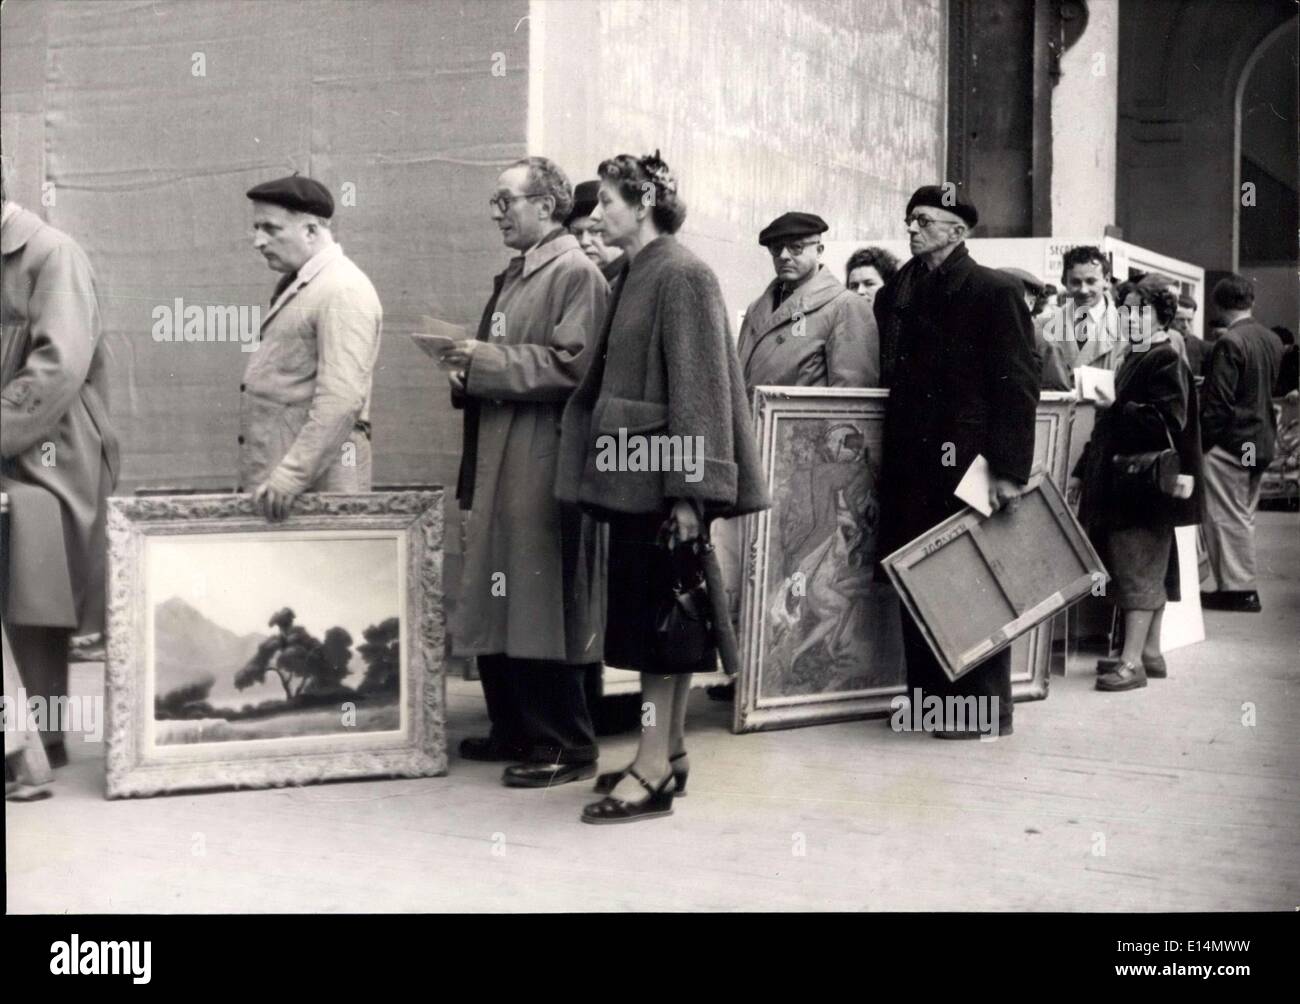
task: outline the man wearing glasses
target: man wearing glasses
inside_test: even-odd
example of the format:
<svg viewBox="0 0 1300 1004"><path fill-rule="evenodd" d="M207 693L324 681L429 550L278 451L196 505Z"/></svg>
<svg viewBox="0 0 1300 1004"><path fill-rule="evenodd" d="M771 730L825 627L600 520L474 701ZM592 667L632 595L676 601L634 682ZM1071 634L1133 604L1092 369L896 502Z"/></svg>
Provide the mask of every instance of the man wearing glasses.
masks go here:
<svg viewBox="0 0 1300 1004"><path fill-rule="evenodd" d="M950 185L921 187L909 200L905 218L912 257L875 299L874 310L881 332L886 382L890 389L884 424L879 555L887 555L964 507L953 493L975 456L983 456L990 467L990 503L995 510L1013 503L1029 478L1033 457L1039 371L1031 317L1016 278L975 264L963 240L978 220L977 210ZM949 681L911 617L902 613L903 639L909 693L996 698L1000 735L1010 734L1012 722L1010 649L1004 649L954 682ZM979 732L954 730L948 722L940 738L978 738Z"/></svg>
<svg viewBox="0 0 1300 1004"><path fill-rule="evenodd" d="M462 510L468 510L463 576L451 630L455 655L476 656L491 726L489 736L466 739L459 748L462 758L509 763L502 782L511 787L546 787L594 776L597 750L591 713L584 690L584 679L598 670L603 651L606 535L598 523L556 500L553 493L562 408L587 369L606 307L609 286L563 223L573 208L572 186L558 166L545 158L530 156L501 173L488 207L505 245L516 254L497 278L474 339L461 340L443 351L439 364L448 371L453 405L464 409L464 442L456 495Z"/></svg>
<svg viewBox="0 0 1300 1004"><path fill-rule="evenodd" d="M738 353L748 394L757 386L808 386L875 387L880 385L879 342L870 301L849 291L822 264L823 245L820 237L829 227L817 214L787 211L762 230L757 240L770 253L776 277L746 311L739 336ZM738 615L741 568L739 557L739 530L736 524L720 520L713 531L732 604ZM724 702L734 700L734 681L708 688L710 698ZM794 532L801 535L815 532L810 525Z"/></svg>
<svg viewBox="0 0 1300 1004"><path fill-rule="evenodd" d="M879 385L879 347L875 320L869 302L852 294L821 263L823 248L820 237L829 227L818 215L788 211L759 232L759 243L769 251L776 275L760 297L747 308L738 341L739 356L748 391L759 385L873 387Z"/></svg>

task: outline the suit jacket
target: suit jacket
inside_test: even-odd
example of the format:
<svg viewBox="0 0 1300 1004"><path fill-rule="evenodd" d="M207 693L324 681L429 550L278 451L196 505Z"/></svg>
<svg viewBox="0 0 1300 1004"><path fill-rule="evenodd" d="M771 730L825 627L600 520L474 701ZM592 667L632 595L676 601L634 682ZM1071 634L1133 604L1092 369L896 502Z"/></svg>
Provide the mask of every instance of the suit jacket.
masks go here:
<svg viewBox="0 0 1300 1004"><path fill-rule="evenodd" d="M962 243L932 272L919 257L911 259L877 295L874 309L886 344L891 345L891 382L884 427L881 481L881 556L889 553L963 507L952 493L976 455L983 454L994 474L1024 484L1031 473L1040 376L1030 317L1019 280L975 263Z"/></svg>
<svg viewBox="0 0 1300 1004"><path fill-rule="evenodd" d="M763 385L875 387L880 385L879 339L870 304L843 286L823 265L819 269L785 299L779 307L774 307L774 295L780 281L774 279L747 310L739 335L738 352L747 390Z"/></svg>
<svg viewBox="0 0 1300 1004"><path fill-rule="evenodd" d="M1103 304L1093 313L1085 313L1076 309L1072 300L1068 300L1064 306L1048 313L1041 330L1044 338L1059 354L1061 365L1069 371L1085 366L1117 371L1127 350L1127 340L1120 330L1117 309L1112 299L1106 295Z"/></svg>
<svg viewBox="0 0 1300 1004"><path fill-rule="evenodd" d="M86 256L73 239L12 203L0 233L3 266L0 270L0 408L0 471L11 500L10 576L5 598L9 623L77 628L85 634L103 629L106 544L104 500L117 482L118 442L107 415L106 372L94 273Z"/></svg>
<svg viewBox="0 0 1300 1004"><path fill-rule="evenodd" d="M1202 388L1201 432L1203 447L1206 453L1216 445L1225 449L1241 464L1246 454L1247 443L1253 445L1255 471L1264 471L1276 454L1276 434L1272 395L1277 384L1284 347L1277 335L1248 316L1235 322L1213 345L1206 366L1206 378Z"/></svg>
<svg viewBox="0 0 1300 1004"><path fill-rule="evenodd" d="M628 266L600 338L595 361L565 408L556 492L560 499L577 502L598 516L659 512L676 499L695 499L708 517L731 517L767 508L769 503L743 381L720 287L711 269L672 236L661 236L642 249ZM703 457L696 480L692 471L611 469L599 463L604 436L616 441L621 430L628 436L703 437Z"/></svg>
<svg viewBox="0 0 1300 1004"><path fill-rule="evenodd" d="M358 421L367 421L373 371L378 354L382 323L382 306L371 282L335 243L312 257L280 291L262 321L258 346L248 361L241 389L239 479L245 491L267 482L279 490L295 494L313 490L369 490L369 471L362 480L341 447L351 436Z"/></svg>

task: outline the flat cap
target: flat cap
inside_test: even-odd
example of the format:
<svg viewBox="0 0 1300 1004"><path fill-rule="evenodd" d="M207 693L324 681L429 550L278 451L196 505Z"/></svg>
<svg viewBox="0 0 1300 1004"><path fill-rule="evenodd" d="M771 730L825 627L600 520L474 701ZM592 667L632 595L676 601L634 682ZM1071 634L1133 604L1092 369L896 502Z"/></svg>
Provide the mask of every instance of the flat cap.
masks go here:
<svg viewBox="0 0 1300 1004"><path fill-rule="evenodd" d="M1177 278L1158 272L1149 272L1138 281L1138 288L1145 290L1149 289L1172 288L1177 292L1181 292L1181 284Z"/></svg>
<svg viewBox="0 0 1300 1004"><path fill-rule="evenodd" d="M329 191L322 183L308 177L295 174L289 176L262 183L248 190L245 195L251 200L277 205L294 211L312 214L327 219L333 218L334 210L334 201Z"/></svg>
<svg viewBox="0 0 1300 1004"><path fill-rule="evenodd" d="M917 189L911 197L905 211L909 216L916 206L927 206L948 211L962 219L972 229L978 222L978 212L974 204L966 200L956 186L927 185Z"/></svg>
<svg viewBox="0 0 1300 1004"><path fill-rule="evenodd" d="M1036 294L1041 294L1044 289L1044 283L1030 272L1019 268L1011 267L1004 267L998 270L1018 280L1028 289Z"/></svg>
<svg viewBox="0 0 1300 1004"><path fill-rule="evenodd" d="M761 246L767 246L777 241L817 235L829 230L828 224L820 217L814 214L801 212L788 212L778 217L760 232L758 240Z"/></svg>
<svg viewBox="0 0 1300 1004"><path fill-rule="evenodd" d="M566 226L576 220L590 215L597 205L598 199L599 181L594 180L582 182L575 187L573 196L574 200L573 207L565 221Z"/></svg>

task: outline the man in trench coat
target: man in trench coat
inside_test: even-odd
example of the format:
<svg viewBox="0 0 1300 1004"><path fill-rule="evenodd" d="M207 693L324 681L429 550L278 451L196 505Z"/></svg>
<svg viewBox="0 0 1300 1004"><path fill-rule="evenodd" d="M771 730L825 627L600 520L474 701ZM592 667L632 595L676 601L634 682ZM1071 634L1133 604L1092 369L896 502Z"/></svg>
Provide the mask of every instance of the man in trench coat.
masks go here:
<svg viewBox="0 0 1300 1004"><path fill-rule="evenodd" d="M821 262L822 246L820 237L829 227L819 216L801 212L787 212L759 232L759 243L771 253L776 276L746 311L738 342L738 352L748 392L759 385L874 387L880 385L879 346L876 323L869 302L846 289Z"/></svg>
<svg viewBox="0 0 1300 1004"><path fill-rule="evenodd" d="M775 277L746 310L737 345L748 400L755 386L786 386L880 387L879 339L870 301L849 291L822 263L823 245L821 239L829 224L815 214L791 211L776 218L758 233L758 241L771 255ZM734 616L738 618L742 571L740 523L734 521L719 521L712 531ZM734 700L735 683L731 681L708 688L710 698L721 701Z"/></svg>
<svg viewBox="0 0 1300 1004"><path fill-rule="evenodd" d="M974 263L963 240L978 219L976 208L940 186L924 186L913 195L906 210L912 258L877 296L874 306L891 375L883 436L879 556L887 555L964 507L952 493L977 454L988 460L992 477L990 502L995 509L1014 504L1031 471L1039 387L1039 367L1031 319L1016 279ZM907 611L902 611L903 635L909 693L996 698L1000 735L1011 732L1012 708L1009 648L993 656L954 682L949 681ZM979 733L946 729L936 733L943 738L975 738Z"/></svg>
<svg viewBox="0 0 1300 1004"><path fill-rule="evenodd" d="M489 737L465 739L459 750L468 759L518 762L504 769L503 782L510 787L543 787L593 776L598 752L583 679L598 668L604 648L606 532L603 526L554 497L560 419L566 401L587 369L609 296L606 281L563 224L572 207L572 189L562 170L545 158L530 157L502 172L489 205L505 245L518 253L496 280L475 339L460 342L440 357L452 385L453 404L465 409L465 436L456 498L468 513L463 578L452 627L454 654L476 656L491 724Z"/></svg>
<svg viewBox="0 0 1300 1004"><path fill-rule="evenodd" d="M105 579L105 500L116 483L119 447L105 408L106 376L94 275L85 253L70 237L8 200L0 187L0 250L3 254L0 357L0 486L10 499L10 534L5 546L4 623L28 697L55 698L68 695L68 640L75 631L93 633L103 630ZM61 723L51 721L41 736L52 767L67 763Z"/></svg>

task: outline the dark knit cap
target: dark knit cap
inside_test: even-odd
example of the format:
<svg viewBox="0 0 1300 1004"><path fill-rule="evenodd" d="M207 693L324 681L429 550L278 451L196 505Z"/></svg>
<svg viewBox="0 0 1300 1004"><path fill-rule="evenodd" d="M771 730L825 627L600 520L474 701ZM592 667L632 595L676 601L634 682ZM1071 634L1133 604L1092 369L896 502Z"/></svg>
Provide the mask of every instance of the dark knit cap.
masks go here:
<svg viewBox="0 0 1300 1004"><path fill-rule="evenodd" d="M906 208L906 214L910 215L916 206L927 206L948 211L962 219L969 228L974 228L978 222L978 210L973 204L966 200L956 186L927 185L917 189L910 199Z"/></svg>

